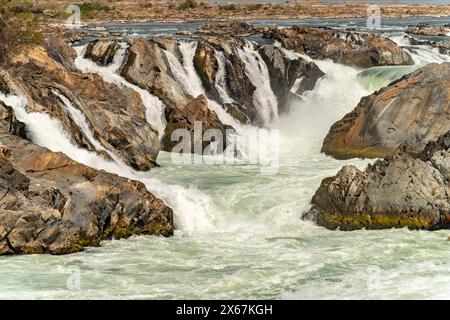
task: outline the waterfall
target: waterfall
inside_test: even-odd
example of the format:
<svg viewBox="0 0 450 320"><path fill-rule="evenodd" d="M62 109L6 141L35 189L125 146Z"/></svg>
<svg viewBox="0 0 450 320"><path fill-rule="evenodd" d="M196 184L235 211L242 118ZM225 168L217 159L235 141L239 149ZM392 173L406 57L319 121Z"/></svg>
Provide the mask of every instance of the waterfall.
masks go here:
<svg viewBox="0 0 450 320"><path fill-rule="evenodd" d="M290 158L321 157L320 151L323 140L332 124L339 120L343 115L352 110L359 102L362 97L371 94L373 91L367 88L362 85L358 76L359 71L355 68L335 63L329 60L314 60L318 66L326 75L318 80L314 89L307 92L290 107L290 114L282 116L272 125L275 128L279 128L281 137L281 148L280 153L282 158Z"/></svg>
<svg viewBox="0 0 450 320"><path fill-rule="evenodd" d="M191 42L181 41L179 46L182 57L183 64L170 52L164 49L164 52L168 60L170 69L176 80L185 90L185 91L195 98L202 94L206 96L206 93L200 78L196 72L193 61L197 45L197 42ZM209 109L215 112L220 120L223 124L232 126L238 132L243 131L244 126L235 119L214 100L208 99L208 105Z"/></svg>
<svg viewBox="0 0 450 320"><path fill-rule="evenodd" d="M239 55L245 66L245 72L256 88L253 98L253 102L262 118L265 123L268 124L273 120L278 119L278 105L276 97L272 90L270 83L270 78L268 69L258 51L253 48L253 44L251 42L247 42L243 48L236 48Z"/></svg>
<svg viewBox="0 0 450 320"><path fill-rule="evenodd" d="M112 64L106 67L101 67L91 60L84 58L84 54L87 48L87 45L74 48L78 55L75 60L75 64L83 73L95 73L101 76L104 81L106 82L115 84L121 87L127 87L132 89L140 94L142 101L146 108L146 120L158 133L159 140L164 136L166 126L165 113L165 107L163 102L146 90L128 82L121 76L118 73L123 63L127 47L125 44L121 44L121 47L116 54Z"/></svg>
<svg viewBox="0 0 450 320"><path fill-rule="evenodd" d="M226 77L225 70L225 59L226 59L223 53L219 51L215 50L215 56L218 63L218 69L216 73L215 82L215 87L218 92L221 99L223 103L232 103L236 102L229 96L227 89L225 75Z"/></svg>
<svg viewBox="0 0 450 320"><path fill-rule="evenodd" d="M101 150L109 153L109 151L105 148L103 146L94 136L91 130L87 120L85 116L79 109L75 108L71 102L67 97L60 93L55 90L51 90L55 95L59 97L68 111L72 119L89 141L97 150Z"/></svg>
<svg viewBox="0 0 450 320"><path fill-rule="evenodd" d="M214 229L218 218L212 215L211 212L216 212L215 206L209 196L193 187L186 188L178 185L164 183L157 179L148 177L150 173L138 172L129 167L118 157L113 157L114 161L105 160L95 153L79 147L71 143L69 134L64 129L59 120L55 119L44 113L26 112L27 101L24 97L12 95L6 96L0 92L0 101L13 108L18 120L25 123L27 132L32 142L55 152L61 152L78 162L98 170L104 170L131 179L143 182L148 190L161 199L173 209L176 228L186 232L209 230ZM68 99L62 95L58 95L63 101L77 124L96 147L102 148L100 143L96 140L89 127L84 116L81 112L73 107Z"/></svg>

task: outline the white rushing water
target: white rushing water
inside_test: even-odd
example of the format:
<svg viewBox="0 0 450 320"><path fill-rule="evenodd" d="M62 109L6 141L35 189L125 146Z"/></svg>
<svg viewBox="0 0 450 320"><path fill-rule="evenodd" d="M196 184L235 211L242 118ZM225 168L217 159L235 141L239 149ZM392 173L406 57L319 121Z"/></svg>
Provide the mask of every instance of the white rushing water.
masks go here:
<svg viewBox="0 0 450 320"><path fill-rule="evenodd" d="M110 162L71 144L68 136L57 121L44 114L25 112L26 102L22 97L0 95L0 100L13 107L19 119L26 123L33 142L55 151L60 151L85 164L139 180L174 209L177 228L174 238L147 237L141 236L123 240L105 241L100 248L88 248L86 252L65 256L28 256L0 257L0 297L9 299L22 298L109 298L146 299L287 298L301 299L354 298L370 299L375 298L447 298L450 287L450 257L446 231L434 232L399 230L339 232L327 230L301 220L301 215L309 206L309 201L323 178L333 175L344 165L352 163L362 169L369 161L358 160L338 161L320 153L321 144L331 125L356 106L361 97L371 93L380 81L396 72L378 72L367 86L358 70L326 61L315 61L327 75L291 109L292 113L271 123L271 128L280 130L280 168L272 175L261 174L259 165L237 164L233 165L173 163L169 153L161 153L157 161L162 165L146 173L135 172L119 161ZM184 61L171 61L172 71L177 71L177 80L190 87L191 92L204 92L190 69L189 55L194 47L186 43L183 50ZM85 120L69 102L60 97L77 123L93 144L97 143ZM112 81L122 81L104 68L93 66L88 61L78 57L76 65L86 72L94 70ZM80 270L81 288L68 289L67 280L74 270Z"/></svg>
<svg viewBox="0 0 450 320"><path fill-rule="evenodd" d="M119 86L131 88L140 94L142 100L146 108L146 117L147 121L158 133L159 138L162 138L166 126L166 122L164 114L165 106L159 99L151 94L146 90L144 90L137 86L130 83L117 73L124 61L126 49L126 45L122 44L115 56L112 64L106 67L99 66L96 63L89 59L84 58L84 52L86 51L87 45L75 47L78 55L75 61L75 65L82 71L88 73L95 73L100 75L105 82L113 83Z"/></svg>
<svg viewBox="0 0 450 320"><path fill-rule="evenodd" d="M277 100L272 90L270 83L269 71L258 51L254 49L252 42L247 41L243 48L237 48L237 51L241 59L245 65L245 72L256 88L254 94L254 103L265 124L268 124L272 121L278 119L278 105Z"/></svg>

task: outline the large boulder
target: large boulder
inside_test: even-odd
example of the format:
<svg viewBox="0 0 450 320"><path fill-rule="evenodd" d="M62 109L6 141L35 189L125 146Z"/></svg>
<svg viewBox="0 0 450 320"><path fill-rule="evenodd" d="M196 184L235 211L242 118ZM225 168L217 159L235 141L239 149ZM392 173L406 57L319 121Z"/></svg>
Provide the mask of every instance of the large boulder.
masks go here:
<svg viewBox="0 0 450 320"><path fill-rule="evenodd" d="M433 141L450 129L450 62L441 64L430 64L409 75L407 75L369 96L361 99L357 107L332 126L324 142L322 151L339 159L345 159L354 157L371 158L384 157L394 155L399 147L405 147L412 152L420 152L429 141Z"/></svg>
<svg viewBox="0 0 450 320"><path fill-rule="evenodd" d="M339 63L365 68L375 66L398 65L412 65L413 63L411 56L391 40L371 33L363 32L359 33L351 31L343 32L323 27L311 27L298 25L290 28L271 28L264 33L264 37L278 40L285 48L306 54L315 59L330 59Z"/></svg>
<svg viewBox="0 0 450 320"><path fill-rule="evenodd" d="M197 45L196 52L194 58L194 66L196 71L199 76L206 91L215 93L214 96L218 98L217 90L215 88L216 76L218 68L218 62L216 57L214 48L206 43L199 41Z"/></svg>
<svg viewBox="0 0 450 320"><path fill-rule="evenodd" d="M289 111L290 102L295 100L299 96L303 95L307 91L313 90L318 79L325 75L314 62L308 62L301 58L294 59L289 57L279 48L273 45L264 45L259 48L259 52L268 67L272 89L277 97L279 113L285 113Z"/></svg>
<svg viewBox="0 0 450 320"><path fill-rule="evenodd" d="M448 193L448 181L450 181L450 130L435 141L429 142L422 152L413 156L407 153L383 160L379 160L362 171L353 166L347 166L340 170L335 176L324 179L312 199L312 208L303 217L329 229L352 230L364 228L369 229L379 229L407 227L411 229L425 229L432 230L450 228L450 197Z"/></svg>
<svg viewBox="0 0 450 320"><path fill-rule="evenodd" d="M346 166L333 177L324 179L312 199L312 209L302 217L306 220L311 220L322 226L332 230L337 229L346 231L360 229L382 229L407 227L411 229L434 229L447 227L450 225L442 220L441 210L450 211L447 178L442 171L435 167L431 161L427 162L417 158L400 157L387 160L379 160L362 171L353 166ZM439 156L448 172L450 162L450 156L446 150L444 156Z"/></svg>
<svg viewBox="0 0 450 320"><path fill-rule="evenodd" d="M100 76L95 74L84 74L78 71L70 70L48 56L45 50L38 48L27 54L26 60L8 69L10 86L14 88L17 93L26 97L29 111L43 112L59 120L70 136L72 141L81 147L92 151L103 152L103 150L97 150L79 124L80 119L75 119L63 97L67 99L73 108L82 113L93 135L105 149L123 159L123 161L137 170L147 171L156 165L156 158L160 149L160 145L157 133L146 121L146 109L138 93L131 89L104 82Z"/></svg>
<svg viewBox="0 0 450 320"><path fill-rule="evenodd" d="M87 246L96 246L103 240L141 234L171 236L174 229L172 210L147 190L141 182L134 181L103 171L99 171L75 162L62 153L56 153L36 145L14 134L22 132L24 125L17 121L11 108L0 103L0 254L32 254L37 253L66 254L80 251Z"/></svg>
<svg viewBox="0 0 450 320"><path fill-rule="evenodd" d="M160 41L156 41L151 39L137 38L131 38L128 42L129 47L127 51L127 58L123 68L121 74L126 80L148 91L160 99L167 106L175 108L179 105L186 105L192 98L174 78L171 71L169 63L164 52L164 48L160 46Z"/></svg>
<svg viewBox="0 0 450 320"><path fill-rule="evenodd" d="M84 57L92 60L99 65L106 66L112 63L115 55L120 46L118 42L114 40L98 39L89 43L86 49Z"/></svg>
<svg viewBox="0 0 450 320"><path fill-rule="evenodd" d="M222 149L226 147L226 129L229 129L230 127L223 125L220 121L216 113L208 108L208 101L204 95L200 95L182 108L172 108L168 107L166 110L167 125L166 130L166 134L163 139L162 143L167 151L172 151L175 146L181 142L176 139L172 139L172 136L175 130L180 129L184 129L189 132L191 141L191 148L189 151L193 153L198 151L194 149L194 141L199 138L194 133L201 134L202 138L206 130L213 129L218 130L222 134L223 140L218 142L221 143ZM211 142L201 140L202 149L201 149L202 153ZM201 122L201 132L194 132L196 122Z"/></svg>

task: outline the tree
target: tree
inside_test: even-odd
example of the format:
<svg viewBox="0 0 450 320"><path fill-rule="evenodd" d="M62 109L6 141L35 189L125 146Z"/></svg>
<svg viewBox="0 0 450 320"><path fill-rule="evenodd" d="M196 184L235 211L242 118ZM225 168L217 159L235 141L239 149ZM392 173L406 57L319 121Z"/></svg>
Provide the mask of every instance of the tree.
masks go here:
<svg viewBox="0 0 450 320"><path fill-rule="evenodd" d="M21 0L0 0L0 66L3 66L9 63L11 59L16 55L27 50L33 46L39 44L43 41L43 36L39 29L37 17L37 10L33 8L33 2Z"/></svg>

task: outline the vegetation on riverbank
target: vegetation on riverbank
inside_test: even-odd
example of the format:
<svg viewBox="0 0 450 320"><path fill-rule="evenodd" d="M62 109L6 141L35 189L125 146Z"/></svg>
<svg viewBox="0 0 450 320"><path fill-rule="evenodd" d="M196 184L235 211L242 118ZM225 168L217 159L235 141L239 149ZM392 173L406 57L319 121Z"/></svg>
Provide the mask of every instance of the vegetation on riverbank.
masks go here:
<svg viewBox="0 0 450 320"><path fill-rule="evenodd" d="M42 42L43 41L43 37L39 30L37 16L33 11L33 4L29 1L0 0L0 66L7 64L12 57L29 48Z"/></svg>

